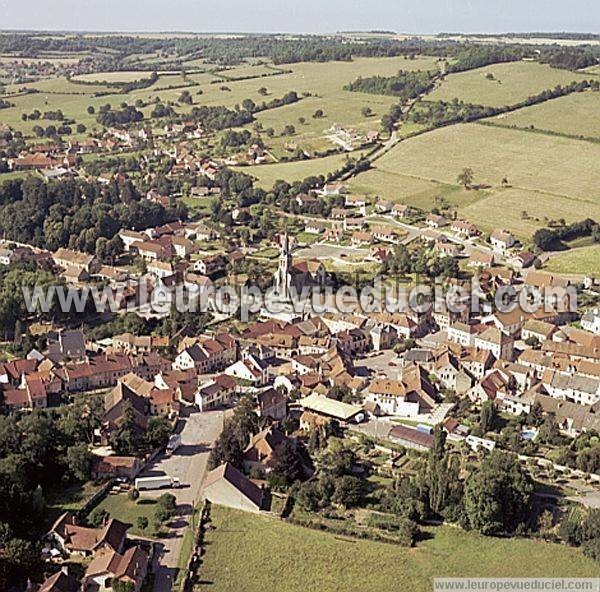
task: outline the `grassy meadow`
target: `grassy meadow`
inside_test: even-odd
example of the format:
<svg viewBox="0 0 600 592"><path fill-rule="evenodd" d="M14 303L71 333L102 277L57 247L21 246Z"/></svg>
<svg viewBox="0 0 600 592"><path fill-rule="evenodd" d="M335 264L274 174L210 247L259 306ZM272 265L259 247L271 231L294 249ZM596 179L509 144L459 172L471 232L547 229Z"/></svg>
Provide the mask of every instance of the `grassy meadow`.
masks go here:
<svg viewBox="0 0 600 592"><path fill-rule="evenodd" d="M597 244L573 249L552 257L545 266L545 269L552 272L562 274L574 274L583 275L591 273L600 274L600 245Z"/></svg>
<svg viewBox="0 0 600 592"><path fill-rule="evenodd" d="M580 551L559 545L522 539L493 539L447 527L427 528L429 538L410 550L390 544L341 537L296 526L268 517L263 517L215 506L211 509L215 529L206 532L207 547L200 570L200 583L196 591L275 592L281 590L288 592L336 592L340 590L351 592L387 592L393 589L415 592L430 592L433 577L590 577L598 574L598 566L583 556Z"/></svg>
<svg viewBox="0 0 600 592"><path fill-rule="evenodd" d="M488 121L502 125L513 126L520 128L528 128L533 127L539 130L548 130L556 133L600 139L600 92L589 92L575 93L536 105L491 118Z"/></svg>
<svg viewBox="0 0 600 592"><path fill-rule="evenodd" d="M387 201L403 203L423 209L429 209L440 205L441 199L445 202L458 208L467 206L484 197L485 192L473 190L467 191L461 187L450 183L444 183L431 179L425 179L394 171L384 169L379 166L380 161L376 161L371 169L351 179L348 183L350 190L354 193L380 198Z"/></svg>
<svg viewBox="0 0 600 592"><path fill-rule="evenodd" d="M234 169L245 173L255 177L257 181L257 185L265 189L271 188L276 180L285 180L291 183L295 181L300 181L311 175L325 175L338 169L343 166L348 157L358 158L364 152L360 151L336 154L319 159L258 165L249 167L231 167Z"/></svg>
<svg viewBox="0 0 600 592"><path fill-rule="evenodd" d="M508 228L524 239L552 218L562 218L572 221L587 217L600 218L600 170L596 165L600 158L600 144L515 130L471 124L443 128L403 141L374 163L374 169L358 175L349 183L353 190L409 204L427 210L438 204L439 197L456 208L486 232L498 227ZM484 185L484 191L464 191L455 180L464 167L471 167L475 175L474 183ZM501 182L505 176L511 187L503 188Z"/></svg>
<svg viewBox="0 0 600 592"><path fill-rule="evenodd" d="M450 101L455 98L471 103L497 107L515 104L525 99L529 96L559 85L566 85L573 81L585 80L585 75L555 68L535 62L522 61L496 64L454 74L449 74L437 89L427 97L431 100ZM488 74L494 78L487 78Z"/></svg>

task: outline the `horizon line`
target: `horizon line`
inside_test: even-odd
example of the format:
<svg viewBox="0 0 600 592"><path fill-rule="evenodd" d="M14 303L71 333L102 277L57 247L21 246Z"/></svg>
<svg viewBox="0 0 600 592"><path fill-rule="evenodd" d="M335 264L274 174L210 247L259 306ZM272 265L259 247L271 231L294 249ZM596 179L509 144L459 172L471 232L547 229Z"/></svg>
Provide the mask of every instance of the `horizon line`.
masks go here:
<svg viewBox="0 0 600 592"><path fill-rule="evenodd" d="M411 32L396 31L373 28L340 30L332 31L244 31L209 30L201 31L171 29L144 29L140 30L130 29L88 29L50 28L46 29L36 28L0 28L0 34L11 33L32 33L95 34L164 34L187 35L243 35L247 36L266 35L307 35L322 36L360 34L369 34L387 36L474 36L509 37L524 35L539 37L546 35L578 35L594 37L600 37L599 33L590 31L572 30L530 30L497 32L487 31L463 31Z"/></svg>

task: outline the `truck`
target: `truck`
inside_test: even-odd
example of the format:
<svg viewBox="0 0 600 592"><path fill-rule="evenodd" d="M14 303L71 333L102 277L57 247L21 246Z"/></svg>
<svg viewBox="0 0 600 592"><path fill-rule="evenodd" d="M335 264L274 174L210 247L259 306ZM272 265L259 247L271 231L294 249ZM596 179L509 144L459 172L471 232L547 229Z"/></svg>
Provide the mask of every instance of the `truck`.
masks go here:
<svg viewBox="0 0 600 592"><path fill-rule="evenodd" d="M171 454L177 450L182 444L182 439L181 434L172 434L169 439L166 449L167 453Z"/></svg>
<svg viewBox="0 0 600 592"><path fill-rule="evenodd" d="M135 487L138 491L162 489L165 488L176 488L180 487L180 479L166 475L161 476L137 478L135 480Z"/></svg>

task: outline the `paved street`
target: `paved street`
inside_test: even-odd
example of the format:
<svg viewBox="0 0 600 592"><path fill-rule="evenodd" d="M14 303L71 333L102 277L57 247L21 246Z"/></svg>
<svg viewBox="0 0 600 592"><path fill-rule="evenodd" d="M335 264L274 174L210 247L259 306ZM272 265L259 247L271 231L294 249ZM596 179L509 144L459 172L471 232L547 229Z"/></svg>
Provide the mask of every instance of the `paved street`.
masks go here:
<svg viewBox="0 0 600 592"><path fill-rule="evenodd" d="M169 533L167 537L159 541L159 551L155 560L156 574L154 592L170 592L177 574L177 565L184 534L194 507L198 501L210 451L210 446L221 432L223 425L224 411L212 411L202 413L194 412L181 419L177 429L182 433L182 445L172 456L160 456L143 471L141 477L155 476L166 474L180 479L182 488L167 490L176 496L178 515L170 525ZM144 492L144 497L158 497L166 492L164 490Z"/></svg>

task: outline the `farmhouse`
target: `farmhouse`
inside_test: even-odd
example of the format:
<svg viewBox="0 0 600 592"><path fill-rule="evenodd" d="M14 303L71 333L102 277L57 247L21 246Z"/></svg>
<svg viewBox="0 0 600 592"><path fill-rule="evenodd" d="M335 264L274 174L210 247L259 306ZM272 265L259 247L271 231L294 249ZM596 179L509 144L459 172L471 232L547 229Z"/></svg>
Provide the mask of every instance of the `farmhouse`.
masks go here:
<svg viewBox="0 0 600 592"><path fill-rule="evenodd" d="M399 218L406 218L410 216L413 210L407 205L397 203L393 205L391 212L392 216Z"/></svg>
<svg viewBox="0 0 600 592"><path fill-rule="evenodd" d="M552 338L552 337L558 330L556 326L550 323L533 319L528 319L524 324L521 331L521 336L523 340L530 338L536 338L540 343Z"/></svg>
<svg viewBox="0 0 600 592"><path fill-rule="evenodd" d="M429 214L426 219L426 223L429 227L434 228L439 228L448 225L448 221L444 216L436 214Z"/></svg>
<svg viewBox="0 0 600 592"><path fill-rule="evenodd" d="M471 238L477 236L479 233L478 229L470 222L465 220L454 220L451 225L451 230L458 235L465 238Z"/></svg>
<svg viewBox="0 0 600 592"><path fill-rule="evenodd" d="M129 525L112 518L106 525L100 528L92 528L80 526L75 515L69 512L64 512L56 521L46 537L49 542L62 553L68 555L72 553L80 555L87 556L103 551L111 551L118 552L123 549Z"/></svg>
<svg viewBox="0 0 600 592"><path fill-rule="evenodd" d="M588 311L582 316L581 320L581 324L582 328L588 331L597 335L600 335L600 309L596 309Z"/></svg>
<svg viewBox="0 0 600 592"><path fill-rule="evenodd" d="M504 252L511 248L515 244L515 240L513 235L509 232L502 229L494 230L490 236L490 241L495 250L502 252Z"/></svg>
<svg viewBox="0 0 600 592"><path fill-rule="evenodd" d="M514 348L514 338L506 334L495 327L490 327L482 333L474 338L474 346L477 348L490 351L497 359L512 360Z"/></svg>
<svg viewBox="0 0 600 592"><path fill-rule="evenodd" d="M53 255L53 259L56 265L65 269L72 268L85 271L89 273L95 271L99 268L99 261L92 255L63 248L59 248Z"/></svg>

